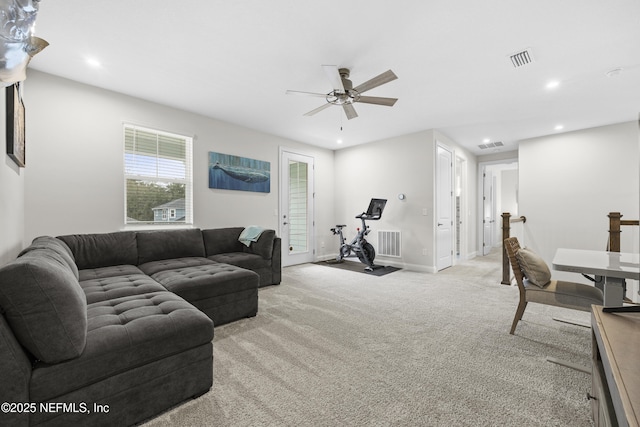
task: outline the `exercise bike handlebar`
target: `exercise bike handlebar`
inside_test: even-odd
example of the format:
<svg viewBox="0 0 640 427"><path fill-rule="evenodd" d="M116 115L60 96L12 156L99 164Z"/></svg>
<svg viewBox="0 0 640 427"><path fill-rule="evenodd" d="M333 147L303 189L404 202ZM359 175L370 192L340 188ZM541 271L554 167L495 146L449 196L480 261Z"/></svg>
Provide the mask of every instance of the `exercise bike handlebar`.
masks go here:
<svg viewBox="0 0 640 427"><path fill-rule="evenodd" d="M354 217L360 219L378 220L382 217L381 216L380 214L375 214L370 216L365 212L362 213Z"/></svg>

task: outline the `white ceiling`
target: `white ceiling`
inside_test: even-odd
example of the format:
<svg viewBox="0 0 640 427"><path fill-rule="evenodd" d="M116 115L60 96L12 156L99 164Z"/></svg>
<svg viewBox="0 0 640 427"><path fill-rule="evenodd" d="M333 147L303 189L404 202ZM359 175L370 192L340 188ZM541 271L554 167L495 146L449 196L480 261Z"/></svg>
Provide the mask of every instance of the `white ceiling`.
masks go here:
<svg viewBox="0 0 640 427"><path fill-rule="evenodd" d="M307 1L295 0L198 0L187 2L171 0L41 0L35 33L51 44L31 61L30 68L201 114L276 135L332 149L350 146L428 129L437 129L478 155L494 151L478 149L484 138L505 143L502 151L515 150L517 140L555 133L554 127L561 123L566 131L635 120L640 112L640 1L636 0L389 0L340 0ZM332 89L321 67L324 63L349 68L355 86L391 68L400 78L370 91L366 95L400 98L394 107L355 104L359 117L348 121L340 107L331 107L309 118L302 115L326 102L321 98L285 95L287 89L325 93ZM535 61L516 70L508 55L531 47ZM85 63L86 58L99 59L101 66L93 69ZM545 87L551 79L561 83L554 91ZM608 78L607 71L622 67L620 74Z"/></svg>

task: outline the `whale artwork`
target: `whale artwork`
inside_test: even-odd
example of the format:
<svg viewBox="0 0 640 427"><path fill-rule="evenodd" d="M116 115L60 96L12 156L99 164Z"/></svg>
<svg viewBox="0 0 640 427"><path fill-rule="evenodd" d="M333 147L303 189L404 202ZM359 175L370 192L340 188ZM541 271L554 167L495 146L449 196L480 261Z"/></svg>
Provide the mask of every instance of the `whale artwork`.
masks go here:
<svg viewBox="0 0 640 427"><path fill-rule="evenodd" d="M40 38L33 36L32 32L36 19L39 4L39 0L0 0L0 81L4 87L26 80L26 69L32 57L48 46L48 42Z"/></svg>
<svg viewBox="0 0 640 427"><path fill-rule="evenodd" d="M249 183L262 182L268 180L270 177L269 172L261 171L249 168L237 166L222 165L218 162L216 162L213 167L215 169L220 169L226 174L238 180Z"/></svg>
<svg viewBox="0 0 640 427"><path fill-rule="evenodd" d="M261 192L270 193L270 162L214 152L209 152L209 188Z"/></svg>

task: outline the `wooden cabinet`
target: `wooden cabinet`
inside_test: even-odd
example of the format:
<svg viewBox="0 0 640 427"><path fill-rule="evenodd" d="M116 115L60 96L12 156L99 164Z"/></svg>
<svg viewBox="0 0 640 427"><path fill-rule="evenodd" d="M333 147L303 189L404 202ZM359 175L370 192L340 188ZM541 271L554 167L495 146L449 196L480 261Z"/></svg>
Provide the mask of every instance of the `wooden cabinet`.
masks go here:
<svg viewBox="0 0 640 427"><path fill-rule="evenodd" d="M592 369L592 390L590 395L592 410L595 426L625 426L638 427L640 418L640 313L603 313L601 306L593 305L592 311L593 350Z"/></svg>

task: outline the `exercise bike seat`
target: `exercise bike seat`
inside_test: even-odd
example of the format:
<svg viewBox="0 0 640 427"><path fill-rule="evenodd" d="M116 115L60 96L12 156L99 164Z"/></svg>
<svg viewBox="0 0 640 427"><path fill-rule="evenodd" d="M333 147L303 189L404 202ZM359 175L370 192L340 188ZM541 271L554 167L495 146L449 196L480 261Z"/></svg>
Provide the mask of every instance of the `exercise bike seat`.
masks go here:
<svg viewBox="0 0 640 427"><path fill-rule="evenodd" d="M338 227L343 228L347 226L345 225L341 225L339 224L334 227Z"/></svg>

